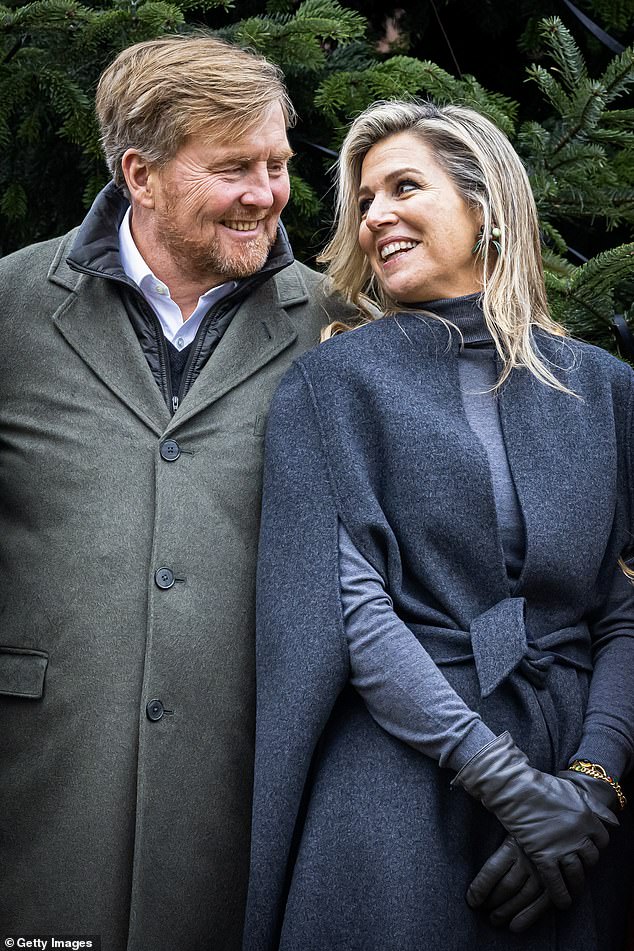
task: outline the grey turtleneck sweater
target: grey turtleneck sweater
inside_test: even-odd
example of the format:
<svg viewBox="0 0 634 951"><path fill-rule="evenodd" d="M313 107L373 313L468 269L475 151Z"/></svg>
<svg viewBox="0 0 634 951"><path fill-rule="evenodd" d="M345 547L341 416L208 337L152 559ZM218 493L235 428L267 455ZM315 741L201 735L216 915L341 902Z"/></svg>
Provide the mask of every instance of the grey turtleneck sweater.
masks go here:
<svg viewBox="0 0 634 951"><path fill-rule="evenodd" d="M495 348L485 323L483 313L479 305L479 295L475 294L453 300L434 301L427 305L428 310L454 323L461 331L464 345L458 364L462 400L469 425L482 444L488 456L500 533L511 590L519 578L524 559L525 540L524 525L517 495L510 470L502 431L495 388L498 376Z"/></svg>
<svg viewBox="0 0 634 951"><path fill-rule="evenodd" d="M463 702L425 650L396 614L380 575L360 553L342 524L339 528L339 551L342 606L351 667L351 682L363 698L373 718L391 734L456 771L495 736L478 715ZM525 536L523 520L507 457L494 387L497 380L496 353L479 304L479 294L428 303L420 307L452 322L462 333L464 345L459 358L459 377L464 408L470 427L484 447L489 461L500 534L512 593L524 562ZM610 610L634 624L634 592L618 570L609 602ZM586 757L601 762L601 750L584 753Z"/></svg>

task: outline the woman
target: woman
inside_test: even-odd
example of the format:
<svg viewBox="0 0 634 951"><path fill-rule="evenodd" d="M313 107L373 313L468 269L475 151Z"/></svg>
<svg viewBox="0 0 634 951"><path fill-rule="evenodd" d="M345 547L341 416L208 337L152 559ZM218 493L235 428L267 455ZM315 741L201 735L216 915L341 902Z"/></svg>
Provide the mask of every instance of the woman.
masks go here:
<svg viewBox="0 0 634 951"><path fill-rule="evenodd" d="M569 340L549 316L542 274L537 217L526 174L508 141L489 121L469 109L390 101L372 106L354 122L340 152L337 231L324 255L334 286L369 315L367 325L334 338L297 362L280 386L269 421L259 573L258 724L251 883L244 945L247 951L470 949L622 949L629 871L630 821L619 782L634 758L634 597L619 562L631 542L633 373L602 350ZM386 316L372 320L372 299Z"/></svg>

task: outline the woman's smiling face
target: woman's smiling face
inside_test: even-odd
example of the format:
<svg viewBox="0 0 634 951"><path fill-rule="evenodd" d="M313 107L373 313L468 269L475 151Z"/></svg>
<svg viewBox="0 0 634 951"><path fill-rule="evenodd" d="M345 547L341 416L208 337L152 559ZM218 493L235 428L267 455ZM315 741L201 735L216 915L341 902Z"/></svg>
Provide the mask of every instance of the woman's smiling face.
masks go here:
<svg viewBox="0 0 634 951"><path fill-rule="evenodd" d="M359 241L381 286L393 300L410 303L462 296L482 289L482 266L480 256L472 253L480 227L480 214L464 201L450 178L436 161L430 148L414 133L402 132L390 136L370 148L363 161L359 194L359 205L362 217L359 230Z"/></svg>

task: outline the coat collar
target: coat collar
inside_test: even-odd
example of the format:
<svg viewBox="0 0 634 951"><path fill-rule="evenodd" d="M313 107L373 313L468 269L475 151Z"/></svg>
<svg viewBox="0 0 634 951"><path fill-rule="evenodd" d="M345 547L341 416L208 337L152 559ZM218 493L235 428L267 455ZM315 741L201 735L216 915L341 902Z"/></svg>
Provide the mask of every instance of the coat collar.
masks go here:
<svg viewBox="0 0 634 951"><path fill-rule="evenodd" d="M148 365L127 314L116 285L111 281L86 275L70 268L65 257L76 235L74 231L63 241L49 271L48 277L50 281L71 292L53 314L53 321L68 343L109 389L159 436L171 418Z"/></svg>
<svg viewBox="0 0 634 951"><path fill-rule="evenodd" d="M54 322L69 344L102 380L107 387L159 436L168 430L173 433L186 421L251 376L294 341L297 333L285 310L308 300L307 290L299 269L292 265L293 258L286 234L281 226L276 243L264 268L243 284L244 292L231 322L211 360L203 369L176 415L171 417L146 361L121 299L119 286L130 283L120 265L117 228L128 204L112 182L98 197L82 226L63 239L49 270L48 279L71 293L53 315Z"/></svg>
<svg viewBox="0 0 634 951"><path fill-rule="evenodd" d="M453 589L447 579L461 575L464 615L454 615L462 627L510 594L499 532L489 460L483 446L470 428L461 396L459 378L460 346L438 322L403 314L386 318L330 341L301 358L317 406L327 408L327 444L337 447L331 459L346 528L384 577L390 565L401 564L395 537L411 540L409 562L414 581L403 589L403 616L415 610L408 600L418 584L430 592L441 607L451 602ZM523 570L512 594L528 600L527 625L533 636L540 637L552 620L553 604L558 604L562 586L573 592L580 606L595 596L589 579L597 579L607 547L615 543L617 447L611 367L598 367L592 349L539 331L535 339L542 355L577 396L549 387L523 368L515 368L497 395L504 442L524 521L526 548ZM425 526L426 546L420 545L415 533ZM375 530L383 518L387 527L384 535ZM448 498L451 515L438 502ZM622 534L617 554L625 547ZM436 572L431 586L429 572Z"/></svg>
<svg viewBox="0 0 634 951"><path fill-rule="evenodd" d="M120 281L136 289L136 285L126 275L120 259L118 230L129 206L129 202L122 190L111 181L97 196L84 221L76 232L66 252L68 266L74 270ZM286 231L280 222L276 240L262 269L251 277L239 282L246 290L254 283L260 283L292 263L294 259Z"/></svg>

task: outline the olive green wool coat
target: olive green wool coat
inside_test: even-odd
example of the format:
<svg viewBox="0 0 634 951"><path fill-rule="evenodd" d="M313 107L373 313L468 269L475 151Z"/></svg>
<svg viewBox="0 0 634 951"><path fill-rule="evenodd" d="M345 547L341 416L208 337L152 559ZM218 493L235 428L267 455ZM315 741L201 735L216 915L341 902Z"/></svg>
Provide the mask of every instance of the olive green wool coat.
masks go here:
<svg viewBox="0 0 634 951"><path fill-rule="evenodd" d="M270 398L290 362L317 341L321 325L343 314L341 304L329 306L320 276L295 262L252 292L241 307L174 417L169 413L139 345L114 282L74 272L65 262L74 234L17 252L0 263L0 934L101 935L103 951L229 951L240 946L247 880L254 734L254 584L264 428ZM160 589L154 573L167 566L177 579L171 588ZM159 448L167 438L177 441L180 456L163 459ZM156 719L149 718L147 704L157 698L161 703Z"/></svg>

